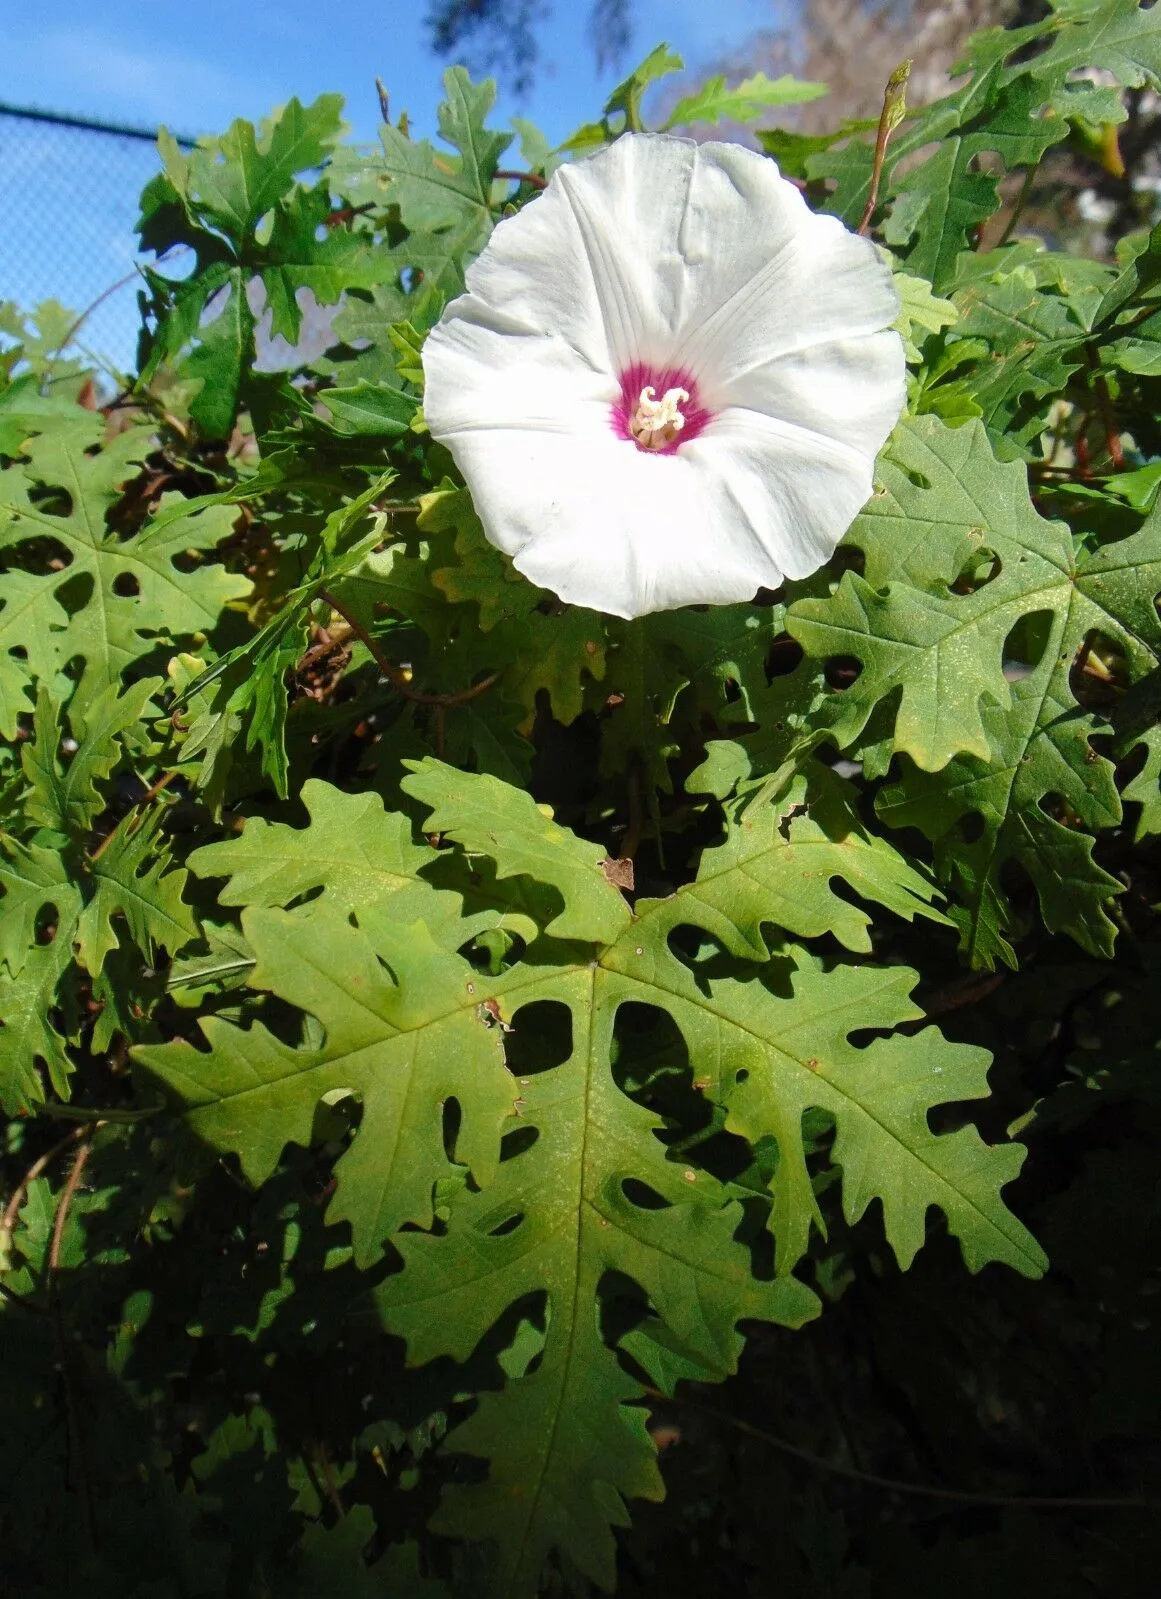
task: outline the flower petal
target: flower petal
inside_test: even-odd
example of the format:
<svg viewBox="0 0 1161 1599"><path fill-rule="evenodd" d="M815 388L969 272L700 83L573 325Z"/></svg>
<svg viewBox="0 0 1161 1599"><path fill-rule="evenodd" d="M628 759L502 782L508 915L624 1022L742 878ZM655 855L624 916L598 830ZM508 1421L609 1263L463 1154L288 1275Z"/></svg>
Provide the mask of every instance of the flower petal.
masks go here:
<svg viewBox="0 0 1161 1599"><path fill-rule="evenodd" d="M726 603L748 599L772 575L767 549L691 459L647 453L601 429L579 425L574 433L525 432L509 428L464 434L455 441L455 457L472 489L473 501L489 539L512 557L518 571L568 602L629 618L690 603Z"/></svg>
<svg viewBox="0 0 1161 1599"><path fill-rule="evenodd" d="M754 569L762 574L754 586L776 587L783 578L803 578L824 564L872 492L874 456L833 437L754 411L731 407L685 450L711 494L719 520L744 525L763 557Z"/></svg>
<svg viewBox="0 0 1161 1599"><path fill-rule="evenodd" d="M661 135L625 135L596 156L557 171L545 193L500 225L467 276L468 293L450 305L425 345L425 415L433 435L452 449L488 535L530 579L570 601L628 617L684 604L738 601L823 564L871 491L873 459L899 415L906 392L902 343L889 329L899 307L889 272L873 246L833 218L815 215L769 160L734 145L702 145ZM667 385L695 389L710 414L669 452L644 452L613 428L626 374L642 373Z"/></svg>
<svg viewBox="0 0 1161 1599"><path fill-rule="evenodd" d="M848 445L872 460L890 434L906 399L906 370L899 336L885 329L862 337L836 340L754 368L728 384L728 400L720 415L725 418L736 408L760 413Z"/></svg>
<svg viewBox="0 0 1161 1599"><path fill-rule="evenodd" d="M676 341L674 362L688 367L707 387L707 401L730 402L733 386L753 371L782 360L804 356L832 342L858 340L890 328L900 307L889 268L871 242L847 231L838 218L812 213L794 186L778 182L785 203L775 212L768 206L750 224L766 249L764 259L754 264L751 252L734 263L742 280L733 289L724 270L714 292L703 295L698 314L683 327ZM733 158L748 157L761 165L761 158L739 148ZM901 382L904 356L899 342L898 363Z"/></svg>

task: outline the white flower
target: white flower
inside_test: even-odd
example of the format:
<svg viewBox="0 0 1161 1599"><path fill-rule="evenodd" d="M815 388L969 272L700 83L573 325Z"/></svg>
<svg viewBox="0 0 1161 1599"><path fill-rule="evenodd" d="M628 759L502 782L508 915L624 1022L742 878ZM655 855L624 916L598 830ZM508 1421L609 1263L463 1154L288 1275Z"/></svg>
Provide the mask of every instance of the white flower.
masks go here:
<svg viewBox="0 0 1161 1599"><path fill-rule="evenodd" d="M831 217L814 214L771 161L736 145L627 134L590 159L558 169L544 193L499 226L424 347L425 417L433 435L452 450L488 536L531 581L574 603L629 618L690 603L735 602L823 565L871 492L873 460L901 412L905 393L904 354L894 331L898 300L876 248Z"/></svg>

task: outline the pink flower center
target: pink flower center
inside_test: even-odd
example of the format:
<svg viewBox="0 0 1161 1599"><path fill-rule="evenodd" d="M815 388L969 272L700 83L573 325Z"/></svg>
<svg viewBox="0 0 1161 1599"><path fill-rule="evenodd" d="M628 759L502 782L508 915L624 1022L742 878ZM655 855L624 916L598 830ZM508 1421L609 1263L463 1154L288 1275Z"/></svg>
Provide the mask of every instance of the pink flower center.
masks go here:
<svg viewBox="0 0 1161 1599"><path fill-rule="evenodd" d="M612 407L612 425L617 434L648 453L670 454L699 434L711 419L711 413L700 403L696 381L690 374L675 368L662 368L636 362L622 374L619 397Z"/></svg>

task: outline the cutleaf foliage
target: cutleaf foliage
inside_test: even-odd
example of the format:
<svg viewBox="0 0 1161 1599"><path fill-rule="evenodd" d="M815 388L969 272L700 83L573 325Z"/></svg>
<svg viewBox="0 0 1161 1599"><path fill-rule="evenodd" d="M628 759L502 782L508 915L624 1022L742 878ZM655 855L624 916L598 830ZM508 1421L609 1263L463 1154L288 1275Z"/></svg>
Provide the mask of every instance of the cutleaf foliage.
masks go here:
<svg viewBox="0 0 1161 1599"><path fill-rule="evenodd" d="M1156 1207L1157 840L1161 833L1160 228L1140 226L1097 260L1022 221L1024 203L1139 124L1161 79L1161 11L1126 0L1055 0L1041 19L976 35L949 92L890 130L868 225L895 274L908 407L877 461L874 492L826 568L748 603L621 620L560 603L488 543L466 487L423 423L423 343L499 222L536 198L555 169L632 129L748 126L813 204L861 225L875 179L874 123L809 135L774 123L822 86L758 74L670 91L683 62L660 44L558 150L524 119L498 125L496 86L453 66L428 140L387 95L376 146L347 143L336 95L182 148L164 133L139 223L146 268L140 368L116 397L62 346L74 314L0 306L0 1235L0 1541L22 1592L211 1596L408 1594L533 1599L542 1592L862 1594L1034 1586L1043 1565L1059 1594L1136 1593L1143 1539L972 1507L970 1532L955 1494L1083 1498L1103 1472L1137 1513L1156 1351L1149 1221ZM880 1492L899 1479L936 1489L943 1503Z"/></svg>
<svg viewBox="0 0 1161 1599"><path fill-rule="evenodd" d="M197 515L166 517L155 531L145 528L128 539L107 526L107 516L128 479L137 475L149 449L150 429L143 427L124 432L93 454L104 428L101 419L82 413L75 421L34 438L27 446L27 463L15 464L4 473L0 503L0 547L16 571L17 583L0 616L9 619L10 638L3 658L12 696L5 733L15 736L14 714L32 701L16 678L51 680L58 669L83 662L77 693L83 704L118 682L128 666L155 651L158 642L202 635L215 625L225 605L249 592L249 581L214 564L188 569L191 555L213 549L230 535L234 515L225 507L210 507ZM67 588L68 608L61 602Z"/></svg>
<svg viewBox="0 0 1161 1599"><path fill-rule="evenodd" d="M546 1336L538 1371L487 1401L454 1443L499 1459L485 1489L449 1497L441 1524L467 1536L498 1536L497 1591L530 1587L554 1547L603 1583L612 1575L607 1495L657 1492L651 1448L625 1402L639 1393L600 1338L600 1285L610 1273L633 1279L655 1315L633 1345L640 1361L652 1338L667 1352L649 1368L658 1381L674 1357L712 1377L734 1368L743 1316L795 1323L812 1312L812 1295L790 1274L820 1220L799 1131L810 1108L832 1115L850 1219L880 1198L890 1241L905 1265L922 1243L927 1206L940 1206L974 1270L993 1258L1035 1275L1043 1256L998 1195L1020 1166L1016 1146L988 1152L971 1129L934 1137L924 1119L933 1104L985 1093L986 1057L918 1035L852 1049L847 1037L854 1025L892 1027L918 1013L906 1000L913 972L830 968L800 950L769 969L760 926L777 911L760 887L782 876L805 903L795 917L815 924L829 891L806 840L767 829L727 862L711 851L702 876L667 900L639 900L634 914L601 872L596 850L539 812L524 792L426 760L403 785L430 812L423 825L457 842L465 891L475 855L492 861L498 886L514 874L555 890L563 904L521 959L488 976L457 951L471 923L443 923L443 949L431 937L443 907L407 924L394 894L423 914L414 886L439 863L412 854L414 884L385 895L323 867L327 894L294 910L247 909L242 928L258 959L250 983L308 1011L323 1037L291 1048L263 1028L207 1019L208 1053L187 1043L138 1050L138 1058L176 1098L200 1140L238 1156L252 1181L269 1176L286 1142L306 1143L320 1097L343 1089L360 1099L363 1114L352 1146L339 1160L330 1217L350 1222L356 1259L371 1262L391 1239L404 1262L377 1295L389 1325L408 1338L416 1361L442 1353L464 1360L509 1307L528 1296L545 1296ZM626 1095L613 1074L617 1017L624 1006L666 1011L677 1025L697 1087L754 1146L774 1138L782 1154L767 1205L779 1272L766 1283L752 1278L737 1199L707 1172L665 1155L659 1119ZM670 940L689 927L708 931L769 975L701 975L675 955ZM240 899L246 882L268 903L270 877L254 872L244 839L202 852L199 870L238 865L230 897ZM299 856L325 861L341 805L315 785L316 814ZM559 1065L537 1057L545 1009L566 1036ZM898 904L901 890L869 881L837 855L828 869ZM453 1097L461 1109L452 1158L444 1146L443 1106ZM494 1534L496 1506L512 1496L523 1508ZM436 1234L432 1186L447 1191Z"/></svg>

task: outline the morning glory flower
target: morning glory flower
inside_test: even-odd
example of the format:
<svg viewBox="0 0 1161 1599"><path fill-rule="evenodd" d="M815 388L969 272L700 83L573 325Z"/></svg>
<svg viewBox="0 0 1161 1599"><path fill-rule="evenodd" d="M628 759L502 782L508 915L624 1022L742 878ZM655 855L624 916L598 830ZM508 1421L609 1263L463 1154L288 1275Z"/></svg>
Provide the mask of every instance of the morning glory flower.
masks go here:
<svg viewBox="0 0 1161 1599"><path fill-rule="evenodd" d="M740 146L628 133L598 154L557 170L544 193L499 225L424 346L425 417L434 437L447 445L464 477L487 535L531 581L570 602L628 618L694 603L734 603L821 567L871 493L873 462L903 408L906 373L890 271L871 242L848 231L837 218L815 214L771 161Z"/></svg>

